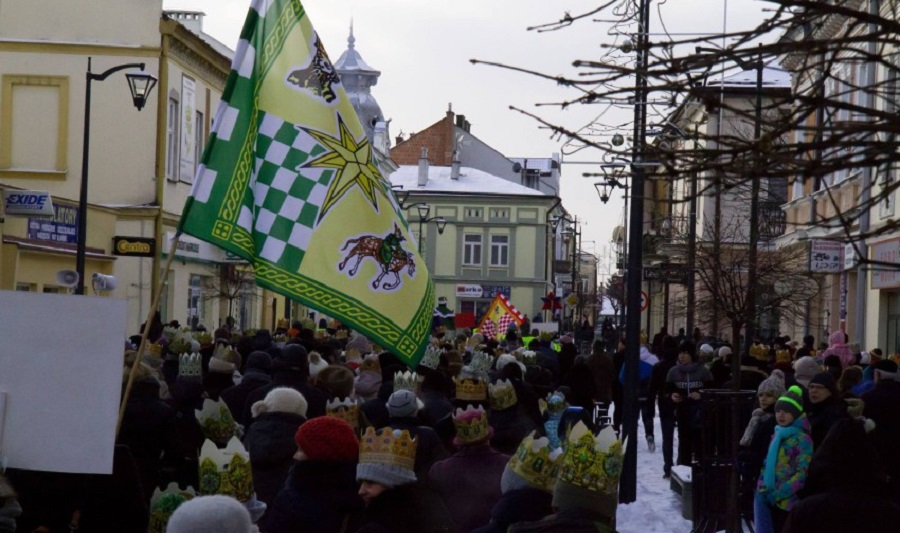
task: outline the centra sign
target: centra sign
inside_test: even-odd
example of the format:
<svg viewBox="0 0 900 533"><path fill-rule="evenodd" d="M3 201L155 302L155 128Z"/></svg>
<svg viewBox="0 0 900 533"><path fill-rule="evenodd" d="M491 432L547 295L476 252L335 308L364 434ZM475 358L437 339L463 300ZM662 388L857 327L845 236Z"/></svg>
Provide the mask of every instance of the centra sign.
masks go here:
<svg viewBox="0 0 900 533"><path fill-rule="evenodd" d="M115 236L113 239L113 254L123 256L151 257L155 256L156 250L156 240L153 238L131 237Z"/></svg>
<svg viewBox="0 0 900 533"><path fill-rule="evenodd" d="M3 194L4 210L6 215L42 216L53 217L55 214L51 197L48 191L11 190L5 190Z"/></svg>

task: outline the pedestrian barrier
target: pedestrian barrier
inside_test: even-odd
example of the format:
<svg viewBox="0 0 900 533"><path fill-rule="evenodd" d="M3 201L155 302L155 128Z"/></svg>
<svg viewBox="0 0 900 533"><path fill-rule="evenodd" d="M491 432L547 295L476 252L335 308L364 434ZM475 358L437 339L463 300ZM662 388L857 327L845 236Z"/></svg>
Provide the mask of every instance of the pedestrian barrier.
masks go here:
<svg viewBox="0 0 900 533"><path fill-rule="evenodd" d="M682 505L682 517L687 520L692 520L693 514L693 479L691 467L678 465L672 467L670 479L670 489L681 497Z"/></svg>

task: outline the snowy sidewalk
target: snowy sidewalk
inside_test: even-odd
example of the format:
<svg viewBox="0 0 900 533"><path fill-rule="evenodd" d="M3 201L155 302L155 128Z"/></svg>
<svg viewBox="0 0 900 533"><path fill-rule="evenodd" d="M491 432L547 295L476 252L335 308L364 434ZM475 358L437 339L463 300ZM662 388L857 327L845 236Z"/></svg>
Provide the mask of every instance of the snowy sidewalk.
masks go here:
<svg viewBox="0 0 900 533"><path fill-rule="evenodd" d="M681 517L681 500L670 488L670 481L663 478L662 435L658 416L654 421L654 432L656 443L656 452L652 453L648 451L644 434L643 424L639 422L638 435L642 436L638 443L637 474L637 502L618 506L616 529L621 533L690 533L693 524ZM677 455L677 430L674 439L674 450Z"/></svg>

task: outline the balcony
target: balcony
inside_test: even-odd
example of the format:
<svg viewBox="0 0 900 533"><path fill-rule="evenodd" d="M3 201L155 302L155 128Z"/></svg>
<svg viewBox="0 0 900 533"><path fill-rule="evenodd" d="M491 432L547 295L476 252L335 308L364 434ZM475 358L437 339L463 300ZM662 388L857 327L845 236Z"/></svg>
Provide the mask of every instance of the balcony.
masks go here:
<svg viewBox="0 0 900 533"><path fill-rule="evenodd" d="M786 227L786 214L781 207L781 203L772 201L759 201L759 208L760 210L759 215L760 231L759 235L760 241L765 242L771 241L784 234Z"/></svg>

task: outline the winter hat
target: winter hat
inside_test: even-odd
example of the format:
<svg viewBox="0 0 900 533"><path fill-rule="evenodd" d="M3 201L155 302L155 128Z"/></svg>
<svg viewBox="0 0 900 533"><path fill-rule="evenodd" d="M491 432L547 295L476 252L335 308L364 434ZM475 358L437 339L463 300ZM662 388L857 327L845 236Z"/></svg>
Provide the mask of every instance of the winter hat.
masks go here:
<svg viewBox="0 0 900 533"><path fill-rule="evenodd" d="M265 413L271 413L278 412L295 414L305 417L307 413L308 405L307 401L303 395L294 389L286 387L278 387L273 389L267 394L263 400L255 402L251 407L251 411L253 418Z"/></svg>
<svg viewBox="0 0 900 533"><path fill-rule="evenodd" d="M887 359L881 360L871 365L873 368L873 372L878 374L880 380L895 380L900 381L900 375L898 375L898 365L894 361Z"/></svg>
<svg viewBox="0 0 900 533"><path fill-rule="evenodd" d="M785 411L791 414L795 419L800 417L803 412L803 393L801 388L795 385L789 388L778 400L775 405L775 411Z"/></svg>
<svg viewBox="0 0 900 533"><path fill-rule="evenodd" d="M502 354L496 359L495 367L498 372L503 370L503 369L507 364L514 363L522 369L523 376L526 370L524 364L518 361L514 355L510 354Z"/></svg>
<svg viewBox="0 0 900 533"><path fill-rule="evenodd" d="M308 373L309 363L309 359L306 348L299 344L289 343L283 347L280 358L276 359L273 363L275 369L294 370L298 370L304 373Z"/></svg>
<svg viewBox="0 0 900 533"><path fill-rule="evenodd" d="M419 409L418 400L416 396L411 390L401 389L392 393L389 398L386 406L391 418L415 417Z"/></svg>
<svg viewBox="0 0 900 533"><path fill-rule="evenodd" d="M272 366L272 358L267 352L259 351L254 351L249 354L245 367L245 373L252 371L256 371L260 373L270 373Z"/></svg>
<svg viewBox="0 0 900 533"><path fill-rule="evenodd" d="M308 356L309 361L308 365L310 378L311 377L315 378L319 372L323 370L328 366L328 362L321 356L321 354L315 351L311 351Z"/></svg>
<svg viewBox="0 0 900 533"><path fill-rule="evenodd" d="M838 393L835 380L833 375L831 372L823 371L815 374L809 381L807 387L813 384L817 384L825 387L834 395Z"/></svg>
<svg viewBox="0 0 900 533"><path fill-rule="evenodd" d="M216 495L198 497L181 504L172 515L167 526L167 533L252 533L255 529L247 509L235 499L227 496Z"/></svg>
<svg viewBox="0 0 900 533"><path fill-rule="evenodd" d="M561 336L559 340L560 344L570 344L574 343L574 337L570 334L566 334L562 336Z"/></svg>
<svg viewBox="0 0 900 533"><path fill-rule="evenodd" d="M712 357L715 352L715 349L709 344L702 344L699 349L700 354L705 356Z"/></svg>
<svg viewBox="0 0 900 533"><path fill-rule="evenodd" d="M360 444L359 464L357 466L357 481L364 480L379 483L390 488L417 482L414 470L416 450L418 440L410 436L409 432L405 430L397 430L387 427L377 431L371 426L366 429Z"/></svg>
<svg viewBox="0 0 900 533"><path fill-rule="evenodd" d="M350 396L354 388L354 376L353 371L344 366L336 365L329 365L314 375L316 385L328 392L331 397L346 397Z"/></svg>
<svg viewBox="0 0 900 533"><path fill-rule="evenodd" d="M382 384L382 377L380 372L370 371L362 371L356 381L354 388L356 396L363 398L371 398L377 394Z"/></svg>
<svg viewBox="0 0 900 533"><path fill-rule="evenodd" d="M731 348L727 346L723 346L719 348L718 353L718 357L723 358L723 359L732 355L732 353L733 353Z"/></svg>
<svg viewBox="0 0 900 533"><path fill-rule="evenodd" d="M777 398L781 397L785 391L785 386L784 373L780 370L776 369L772 371L770 376L761 382L758 388L758 395L768 394Z"/></svg>
<svg viewBox="0 0 900 533"><path fill-rule="evenodd" d="M359 442L353 429L346 421L338 418L326 416L313 418L303 423L296 432L294 439L298 447L310 460L319 461L357 461L359 453Z"/></svg>
<svg viewBox="0 0 900 533"><path fill-rule="evenodd" d="M361 354L366 354L371 352L371 343L364 335L358 332L354 332L346 346L346 350L356 349Z"/></svg>
<svg viewBox="0 0 900 533"><path fill-rule="evenodd" d="M797 382L806 387L812 377L822 369L819 364L812 356L802 356L793 363L793 367L795 372L795 378Z"/></svg>

